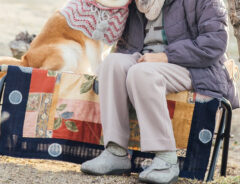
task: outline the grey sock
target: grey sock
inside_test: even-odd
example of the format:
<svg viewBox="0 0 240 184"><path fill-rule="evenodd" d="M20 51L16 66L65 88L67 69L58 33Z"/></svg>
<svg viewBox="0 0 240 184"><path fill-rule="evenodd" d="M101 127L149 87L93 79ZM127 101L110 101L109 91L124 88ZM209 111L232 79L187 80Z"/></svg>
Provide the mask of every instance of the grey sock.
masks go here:
<svg viewBox="0 0 240 184"><path fill-rule="evenodd" d="M161 152L156 152L156 155L155 156L162 159L163 160L171 164L176 164L178 159L177 156L176 151L163 151Z"/></svg>
<svg viewBox="0 0 240 184"><path fill-rule="evenodd" d="M119 156L126 156L127 154L127 150L124 148L113 142L109 142L107 146L107 150L113 154Z"/></svg>

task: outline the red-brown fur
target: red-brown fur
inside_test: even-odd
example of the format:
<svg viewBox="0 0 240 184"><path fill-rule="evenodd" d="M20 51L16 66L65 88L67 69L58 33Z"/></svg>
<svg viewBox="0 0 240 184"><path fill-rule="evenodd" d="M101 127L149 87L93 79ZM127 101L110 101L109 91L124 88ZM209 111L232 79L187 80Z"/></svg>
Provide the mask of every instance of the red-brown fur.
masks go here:
<svg viewBox="0 0 240 184"><path fill-rule="evenodd" d="M77 68L73 67L72 72L80 73L85 72L87 66L88 68L90 63L86 63L88 57L85 53L86 46L85 44L87 40L95 50L93 51L100 52L96 55L101 57L102 47L100 41L96 41L91 39L86 36L81 32L70 28L67 23L66 19L59 12L55 12L53 16L49 18L49 19L39 35L33 40L29 49L25 55L19 60L12 58L7 57L0 59L0 65L4 64L9 65L25 66L28 67L39 68L53 70L60 70L64 67L65 63L61 51L58 47L61 44L65 44L69 42L79 44L77 45L81 46L83 55L81 56L82 60L78 62Z"/></svg>

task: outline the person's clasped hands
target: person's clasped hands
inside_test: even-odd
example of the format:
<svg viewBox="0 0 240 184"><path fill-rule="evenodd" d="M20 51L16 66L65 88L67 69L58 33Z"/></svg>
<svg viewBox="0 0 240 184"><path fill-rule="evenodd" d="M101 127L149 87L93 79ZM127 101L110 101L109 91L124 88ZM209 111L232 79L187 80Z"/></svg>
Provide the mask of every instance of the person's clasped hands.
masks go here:
<svg viewBox="0 0 240 184"><path fill-rule="evenodd" d="M163 52L159 53L146 53L140 57L137 61L138 63L145 62L159 62L168 63L168 59L167 55Z"/></svg>

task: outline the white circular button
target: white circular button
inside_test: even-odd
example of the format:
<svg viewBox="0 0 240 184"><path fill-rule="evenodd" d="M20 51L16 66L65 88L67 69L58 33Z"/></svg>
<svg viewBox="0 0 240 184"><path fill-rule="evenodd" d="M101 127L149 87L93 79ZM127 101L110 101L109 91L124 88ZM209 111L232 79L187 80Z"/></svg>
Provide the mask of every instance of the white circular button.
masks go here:
<svg viewBox="0 0 240 184"><path fill-rule="evenodd" d="M12 91L9 95L9 100L11 104L17 105L21 103L22 101L22 93L20 91L16 90Z"/></svg>
<svg viewBox="0 0 240 184"><path fill-rule="evenodd" d="M61 155L62 153L62 146L61 145L57 143L54 143L50 145L48 149L49 156L50 155L53 157L57 157Z"/></svg>
<svg viewBox="0 0 240 184"><path fill-rule="evenodd" d="M212 139L212 132L210 130L204 129L200 131L199 135L199 139L202 143L206 144L210 142Z"/></svg>

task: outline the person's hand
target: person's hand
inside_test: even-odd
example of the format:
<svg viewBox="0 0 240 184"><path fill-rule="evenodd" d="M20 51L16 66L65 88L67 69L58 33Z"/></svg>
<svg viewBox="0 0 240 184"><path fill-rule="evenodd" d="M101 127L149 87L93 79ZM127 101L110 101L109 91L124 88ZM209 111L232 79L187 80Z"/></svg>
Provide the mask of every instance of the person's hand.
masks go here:
<svg viewBox="0 0 240 184"><path fill-rule="evenodd" d="M139 58L137 62L139 63L142 62L161 62L168 63L168 58L166 54L162 52L160 53L147 53L143 55L143 56Z"/></svg>

